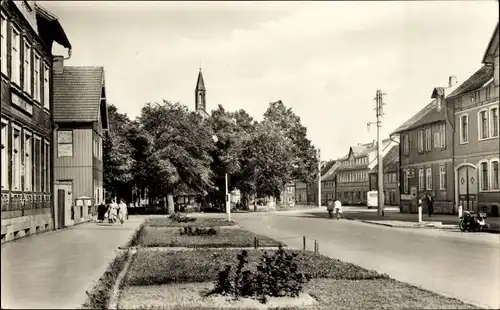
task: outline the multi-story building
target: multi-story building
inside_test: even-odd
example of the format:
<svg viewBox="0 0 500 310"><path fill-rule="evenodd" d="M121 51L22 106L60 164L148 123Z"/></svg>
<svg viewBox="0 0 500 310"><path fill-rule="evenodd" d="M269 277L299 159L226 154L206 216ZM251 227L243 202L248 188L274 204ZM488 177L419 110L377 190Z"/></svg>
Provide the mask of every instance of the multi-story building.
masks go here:
<svg viewBox="0 0 500 310"><path fill-rule="evenodd" d="M362 205L367 203L367 193L369 190L369 177L368 175L370 171L376 163L377 155L377 145L376 141L364 144L359 144L355 146L351 146L348 154L339 160L339 167L337 170L337 181L336 185L337 197L343 204L352 205ZM390 139L382 140L382 156L384 156L395 142Z"/></svg>
<svg viewBox="0 0 500 310"><path fill-rule="evenodd" d="M106 99L104 67L75 67L63 65L63 59L57 57L54 62L53 69L53 81L54 85L53 100L53 117L58 127L56 134L57 138L54 149L54 177L56 194L55 199L55 210L56 228L65 227L91 219L93 206L104 203L103 176L103 147L104 131L108 129L108 117Z"/></svg>
<svg viewBox="0 0 500 310"><path fill-rule="evenodd" d="M307 185L307 200L308 204L318 204L318 180L316 177L316 179L308 184ZM321 177L323 176L335 165L336 161L334 160L330 160L328 161L322 161L320 165L321 169ZM322 190L323 192L323 187Z"/></svg>
<svg viewBox="0 0 500 310"><path fill-rule="evenodd" d="M336 196L336 172L340 165L340 161L333 161L333 165L322 175L321 184L321 194L322 204L325 205L327 204L329 200L335 200Z"/></svg>
<svg viewBox="0 0 500 310"><path fill-rule="evenodd" d="M290 182L286 184L285 189L280 194L280 202L279 202L282 207L290 207L295 205L295 182Z"/></svg>
<svg viewBox="0 0 500 310"><path fill-rule="evenodd" d="M399 146L394 144L389 151L383 158L383 178L384 200L384 204L387 205L399 206L400 202L399 179ZM378 162L369 173L369 191L378 191Z"/></svg>
<svg viewBox="0 0 500 310"><path fill-rule="evenodd" d="M305 205L308 203L307 198L307 184L303 182L299 181L296 181L295 184L295 200L296 204L301 205Z"/></svg>
<svg viewBox="0 0 500 310"><path fill-rule="evenodd" d="M488 213L498 216L498 207L500 206L499 167L500 149L499 130L499 29L498 24L488 45L482 61L484 65L447 97L447 101L454 113L455 128L454 139L454 181L455 189L453 193L456 202L468 210L481 210L485 208Z"/></svg>
<svg viewBox="0 0 500 310"><path fill-rule="evenodd" d="M416 114L394 131L393 135L399 135L401 142L399 146L400 166L400 176L401 208L402 212L418 212L418 199L429 193L434 199L434 213L454 213L453 155L453 122L452 113L445 100L446 93L450 93L457 87L456 77L452 76L448 82L448 87L436 87L433 91L431 96L433 100Z"/></svg>
<svg viewBox="0 0 500 310"><path fill-rule="evenodd" d="M0 50L1 88L1 227L2 243L19 237L53 229L54 225L53 207L52 154L51 149L54 125L52 118L52 66L53 56L51 52L54 41L71 50L71 46L57 18L33 1L1 1Z"/></svg>

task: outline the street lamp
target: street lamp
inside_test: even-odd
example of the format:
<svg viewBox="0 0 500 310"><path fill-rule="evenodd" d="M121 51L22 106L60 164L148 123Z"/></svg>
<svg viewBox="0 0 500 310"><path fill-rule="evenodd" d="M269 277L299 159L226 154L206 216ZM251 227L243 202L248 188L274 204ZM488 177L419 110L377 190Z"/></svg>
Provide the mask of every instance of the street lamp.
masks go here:
<svg viewBox="0 0 500 310"><path fill-rule="evenodd" d="M231 221L230 200L230 195L228 189L228 175L229 174L225 173L225 209L227 216L228 221ZM212 137L213 142L216 143L219 141L218 137L214 134Z"/></svg>

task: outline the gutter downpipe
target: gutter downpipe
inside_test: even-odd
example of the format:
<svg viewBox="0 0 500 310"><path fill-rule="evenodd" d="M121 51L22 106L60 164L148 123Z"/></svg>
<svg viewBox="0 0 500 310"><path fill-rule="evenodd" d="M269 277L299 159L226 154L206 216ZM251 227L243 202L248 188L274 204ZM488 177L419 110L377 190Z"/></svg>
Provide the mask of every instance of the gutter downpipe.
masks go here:
<svg viewBox="0 0 500 310"><path fill-rule="evenodd" d="M56 209L58 207L55 203L55 198L57 194L56 190L55 173L54 161L55 155L57 138L56 134L58 127L56 123L53 118L53 107L54 109L53 100L53 77L52 75L53 73L51 69L51 86L50 90L51 94L50 98L51 102L51 118L52 140L52 145L51 168L51 178L53 190L52 191L53 198L52 199L52 214L54 231L55 230L59 229L64 227L58 227L59 219L55 217L59 215ZM64 60L69 60L71 57L72 51L70 47L68 50L68 57L62 59Z"/></svg>
<svg viewBox="0 0 500 310"><path fill-rule="evenodd" d="M446 107L445 111L445 115L446 123L450 125L452 137L452 141L451 145L452 151L452 162L453 180L452 184L453 184L452 188L453 196L452 203L453 201L453 214L455 214L458 202L456 199L457 198L455 192L456 191L455 184L455 177L456 179L455 170L455 127L454 123L450 121L448 113L449 113L448 98L445 98L445 102L444 102ZM453 115L454 118L454 111L455 113L454 104L452 107ZM445 132L445 136L446 138L446 134Z"/></svg>
<svg viewBox="0 0 500 310"><path fill-rule="evenodd" d="M401 186L401 180L403 179L401 165L401 150L400 141L397 141L393 139L394 134L390 134L389 137L390 140L394 142L399 146L398 149L399 160L398 163L398 171L399 179L398 183L399 193L400 202L399 203L400 213L402 213L401 202L401 195L402 191ZM399 134L400 138L401 140L401 134Z"/></svg>

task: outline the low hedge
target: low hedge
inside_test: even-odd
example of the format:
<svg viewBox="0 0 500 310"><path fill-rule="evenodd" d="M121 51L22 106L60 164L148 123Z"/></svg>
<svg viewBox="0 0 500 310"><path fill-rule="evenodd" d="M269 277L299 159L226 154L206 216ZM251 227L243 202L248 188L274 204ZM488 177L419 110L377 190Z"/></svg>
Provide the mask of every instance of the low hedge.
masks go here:
<svg viewBox="0 0 500 310"><path fill-rule="evenodd" d="M214 227L229 226L233 226L237 224L232 221L228 221L227 219L219 218L204 218L196 217L194 222L177 222L167 217L158 217L154 218L148 219L147 224L150 227L182 227L186 226L199 227Z"/></svg>
<svg viewBox="0 0 500 310"><path fill-rule="evenodd" d="M83 309L108 309L108 305L111 294L115 283L118 276L123 269L129 257L129 252L125 251L118 254L115 258L90 292L87 291L87 300L82 306Z"/></svg>
<svg viewBox="0 0 500 310"><path fill-rule="evenodd" d="M152 285L187 282L199 282L212 281L217 277L218 271L227 264L237 265L237 255L242 251L224 249L218 250L198 249L172 252L164 251L149 251L145 249L139 249L137 255L128 272L126 279L126 285ZM326 278L343 280L378 279L388 279L387 275L368 270L355 265L310 252L299 252L297 257L298 267L312 278ZM256 269L264 250L248 250L248 267L251 271Z"/></svg>

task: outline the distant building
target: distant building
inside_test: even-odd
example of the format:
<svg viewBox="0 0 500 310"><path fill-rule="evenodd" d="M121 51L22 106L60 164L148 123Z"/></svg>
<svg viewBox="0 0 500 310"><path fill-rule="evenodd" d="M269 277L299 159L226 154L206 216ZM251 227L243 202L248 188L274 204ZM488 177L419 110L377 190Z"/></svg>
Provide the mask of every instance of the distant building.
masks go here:
<svg viewBox="0 0 500 310"><path fill-rule="evenodd" d="M456 189L451 193L458 205L462 205L467 210L480 210L485 209L490 214L498 216L500 204L499 167L500 150L499 131L500 124L499 117L499 28L497 24L482 61L483 66L451 93L446 100L454 116L450 117L455 122L454 141L454 166L452 171L456 175L452 181Z"/></svg>
<svg viewBox="0 0 500 310"><path fill-rule="evenodd" d="M202 72L200 68L196 85L195 90L195 111L200 115L205 118L209 117L209 115L206 110L206 90L205 86Z"/></svg>
<svg viewBox="0 0 500 310"><path fill-rule="evenodd" d="M53 62L52 47L54 41L71 51L71 45L57 17L33 1L1 1L0 47L1 87L1 237L1 243L29 235L54 229L53 180L53 169L52 152L54 123L52 117L52 70Z"/></svg>
<svg viewBox="0 0 500 310"><path fill-rule="evenodd" d="M290 207L295 205L295 182L290 182L286 184L285 188L280 194L280 202L279 202L282 207Z"/></svg>
<svg viewBox="0 0 500 310"><path fill-rule="evenodd" d="M383 158L383 177L384 199L384 204L387 205L399 206L400 202L399 179L399 145L393 145L389 151ZM369 191L378 191L378 164L376 164L371 170L369 174L369 180L370 178L369 187Z"/></svg>
<svg viewBox="0 0 500 310"><path fill-rule="evenodd" d="M317 176L313 181L308 184L307 185L307 200L308 204L318 204L318 181ZM334 160L331 160L327 161L322 161L321 164L321 176L324 176L332 167L337 162Z"/></svg>
<svg viewBox="0 0 500 310"><path fill-rule="evenodd" d="M53 67L54 91L54 120L58 126L54 151L54 176L56 194L55 199L55 213L57 229L92 219L92 207L104 203L103 174L103 148L104 132L109 129L105 85L104 67L81 67L63 66L63 60L58 58Z"/></svg>
<svg viewBox="0 0 500 310"><path fill-rule="evenodd" d="M372 168L376 165L377 159L377 144L375 140L373 142L351 146L348 154L339 160L339 167L337 170L337 181L336 185L337 197L343 204L352 205L366 205L367 201L367 193L370 188L368 175ZM382 140L382 157L388 152L395 143L390 139Z"/></svg>
<svg viewBox="0 0 500 310"><path fill-rule="evenodd" d="M336 188L337 176L336 172L340 166L340 161L333 161L333 165L331 165L327 171L322 175L321 184L322 205L327 205L328 201L336 199Z"/></svg>
<svg viewBox="0 0 500 310"><path fill-rule="evenodd" d="M295 184L295 203L298 205L305 205L308 203L307 196L307 184L303 182L299 181L296 181Z"/></svg>

